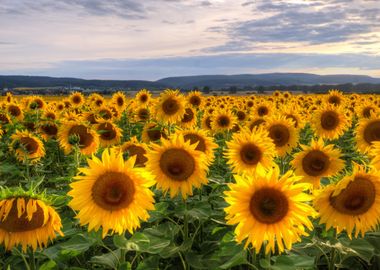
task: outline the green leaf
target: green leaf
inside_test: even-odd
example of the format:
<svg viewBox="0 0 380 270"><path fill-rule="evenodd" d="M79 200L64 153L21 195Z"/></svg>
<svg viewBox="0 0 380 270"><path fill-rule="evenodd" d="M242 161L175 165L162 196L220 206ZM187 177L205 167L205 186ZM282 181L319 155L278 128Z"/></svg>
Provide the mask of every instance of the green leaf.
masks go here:
<svg viewBox="0 0 380 270"><path fill-rule="evenodd" d="M264 259L260 259L259 262L260 266L265 269L269 269L271 266L271 265L268 260L263 258Z"/></svg>
<svg viewBox="0 0 380 270"><path fill-rule="evenodd" d="M86 237L82 234L77 234L71 238L67 241L59 245L61 249L61 254L67 255L76 256L86 251L93 245L97 242L94 238Z"/></svg>
<svg viewBox="0 0 380 270"><path fill-rule="evenodd" d="M57 269L57 265L55 261L51 260L50 260L46 262L39 267L39 270L48 270Z"/></svg>
<svg viewBox="0 0 380 270"><path fill-rule="evenodd" d="M106 266L113 269L117 268L118 264L119 266L121 255L121 251L122 250L118 249L108 253L99 256L95 256L91 258L90 262L94 264Z"/></svg>

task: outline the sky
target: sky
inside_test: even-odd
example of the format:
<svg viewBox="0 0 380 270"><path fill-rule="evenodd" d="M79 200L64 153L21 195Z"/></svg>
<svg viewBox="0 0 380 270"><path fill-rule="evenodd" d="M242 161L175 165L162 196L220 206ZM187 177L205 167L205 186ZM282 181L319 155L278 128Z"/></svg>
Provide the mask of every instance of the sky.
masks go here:
<svg viewBox="0 0 380 270"><path fill-rule="evenodd" d="M358 74L380 77L380 0L242 0L51 0L0 0L0 75L33 75L95 79L117 79L156 80L164 77L213 74L237 74L281 72L303 72L319 74Z"/></svg>

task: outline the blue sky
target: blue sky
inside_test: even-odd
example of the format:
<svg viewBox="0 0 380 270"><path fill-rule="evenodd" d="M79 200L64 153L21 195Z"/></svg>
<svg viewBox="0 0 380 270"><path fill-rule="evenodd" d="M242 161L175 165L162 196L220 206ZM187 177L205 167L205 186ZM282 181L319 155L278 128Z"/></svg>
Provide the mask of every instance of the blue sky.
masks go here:
<svg viewBox="0 0 380 270"><path fill-rule="evenodd" d="M144 79L153 80L170 76L209 74L224 74L286 72L307 72L321 74L362 74L380 77L380 6L378 0L331 0L323 1L293 0L263 1L213 0L65 0L56 1L46 0L0 0L0 74L14 74L60 76L107 79Z"/></svg>

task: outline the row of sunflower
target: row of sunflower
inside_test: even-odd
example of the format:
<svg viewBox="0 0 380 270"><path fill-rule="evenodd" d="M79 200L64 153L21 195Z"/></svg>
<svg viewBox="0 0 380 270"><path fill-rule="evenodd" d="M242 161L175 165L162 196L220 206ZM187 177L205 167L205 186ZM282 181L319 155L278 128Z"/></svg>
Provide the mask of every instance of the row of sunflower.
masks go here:
<svg viewBox="0 0 380 270"><path fill-rule="evenodd" d="M209 198L216 178L220 177L218 193L223 199L224 219L215 221L234 231L234 242L255 253L278 254L290 251L294 243L301 242L310 234L315 236L313 228L322 228L327 233L331 227L335 234L346 234L349 238L363 236L366 232L377 231L380 220L380 99L377 95L345 95L335 89L324 95L293 95L289 92L275 92L271 95L231 96L204 96L195 90L185 96L177 90L166 90L154 99L148 90L140 90L133 99L120 92L107 99L96 93L86 97L77 92L63 99L49 102L38 96L19 98L8 93L0 105L1 164L18 162L23 170L28 170L27 181L19 182L12 176L4 180L0 200L0 242L8 251L21 245L22 251L42 249L58 236L64 237L60 216L48 199L60 190L68 195L63 212L72 211L78 223L89 231L100 231L102 238L116 234L130 236L144 224L152 227L158 224L148 223L157 203L176 199L176 207L187 207L186 200L195 199L194 192L199 196L199 202L205 202L202 196ZM41 178L41 171L54 170L54 162L66 165L68 161L74 163L74 174L67 168L60 173L69 180L59 187L46 180L35 183L29 172ZM189 216L185 215L170 220L181 229L183 241L196 237L201 227L189 228ZM253 268L264 267L252 253L244 263ZM188 268L185 253L192 250L191 246L177 253L184 268ZM336 259L332 257L326 262L332 270ZM48 177L59 177L50 171ZM216 220L210 215L206 221ZM269 259L269 266L274 262Z"/></svg>

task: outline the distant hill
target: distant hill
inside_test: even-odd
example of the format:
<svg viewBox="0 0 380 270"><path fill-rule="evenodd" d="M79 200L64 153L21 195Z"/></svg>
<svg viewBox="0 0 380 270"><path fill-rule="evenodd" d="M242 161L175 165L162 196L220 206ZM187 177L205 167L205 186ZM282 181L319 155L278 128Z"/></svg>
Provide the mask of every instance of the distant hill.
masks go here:
<svg viewBox="0 0 380 270"><path fill-rule="evenodd" d="M109 88L132 89L138 89L145 88L152 89L175 88L191 89L196 86L200 88L207 86L212 89L226 89L234 86L238 88L264 86L265 87L272 86L313 85L325 84L330 85L351 83L354 84L380 84L380 78L360 75L320 75L304 73L269 73L267 74L252 74L230 75L207 75L193 76L171 77L161 79L156 81L138 80L89 80L74 78L62 78L35 76L0 76L0 88L33 87L70 87L95 88L104 89Z"/></svg>

